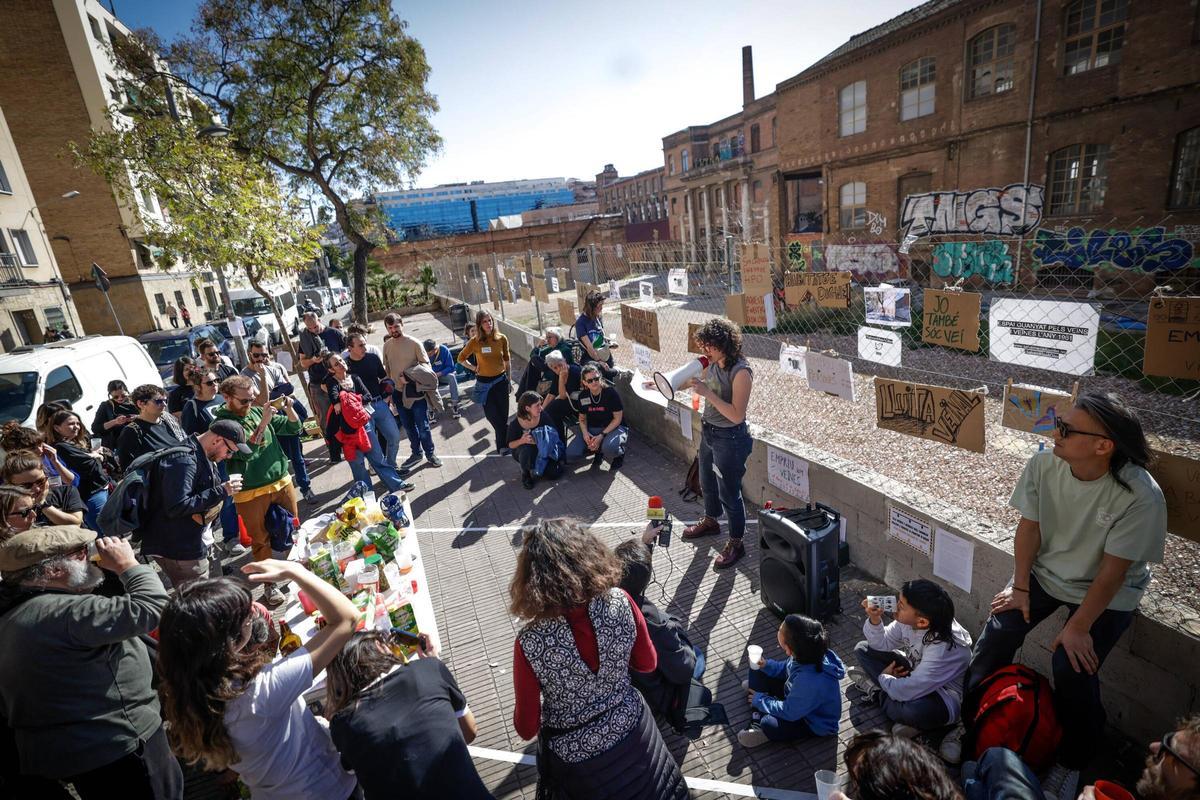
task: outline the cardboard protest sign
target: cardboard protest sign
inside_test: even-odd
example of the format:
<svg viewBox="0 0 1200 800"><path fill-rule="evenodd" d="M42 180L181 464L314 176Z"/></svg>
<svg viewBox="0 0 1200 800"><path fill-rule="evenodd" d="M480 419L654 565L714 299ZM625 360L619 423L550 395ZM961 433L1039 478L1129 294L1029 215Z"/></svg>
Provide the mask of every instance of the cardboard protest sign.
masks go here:
<svg viewBox="0 0 1200 800"><path fill-rule="evenodd" d="M758 296L737 293L726 296L726 317L742 326L766 328L768 330L775 330L776 324L773 294Z"/></svg>
<svg viewBox="0 0 1200 800"><path fill-rule="evenodd" d="M850 307L850 299L852 276L846 272L787 272L785 276L785 299L788 304L793 306L815 301L818 307L843 309Z"/></svg>
<svg viewBox="0 0 1200 800"><path fill-rule="evenodd" d="M695 337L696 332L702 327L702 323L688 323L688 352L691 353L703 355L704 351Z"/></svg>
<svg viewBox="0 0 1200 800"><path fill-rule="evenodd" d="M527 285L520 286L520 291L521 299L525 301L531 301L533 296Z"/></svg>
<svg viewBox="0 0 1200 800"><path fill-rule="evenodd" d="M1156 451L1150 471L1162 490L1166 500L1168 516L1167 531L1200 543L1200 461Z"/></svg>
<svg viewBox="0 0 1200 800"><path fill-rule="evenodd" d="M540 256L533 256L530 263L531 271L534 276L541 277L545 277L545 259Z"/></svg>
<svg viewBox="0 0 1200 800"><path fill-rule="evenodd" d="M764 243L747 243L742 245L741 262L742 289L744 294L760 296L772 293L774 288L768 248Z"/></svg>
<svg viewBox="0 0 1200 800"><path fill-rule="evenodd" d="M533 281L534 296L541 302L548 303L549 301L547 282L544 277L533 277Z"/></svg>
<svg viewBox="0 0 1200 800"><path fill-rule="evenodd" d="M1145 354L1143 368L1144 374L1187 379L1200 379L1200 297L1172 298L1156 298L1150 301L1147 329L1145 339Z"/></svg>
<svg viewBox="0 0 1200 800"><path fill-rule="evenodd" d="M621 304L622 331L625 338L639 343L656 351L660 349L658 318L655 311L627 304Z"/></svg>
<svg viewBox="0 0 1200 800"><path fill-rule="evenodd" d="M832 394L852 402L855 400L855 387L853 377L853 368L850 361L809 351L806 355L805 366L809 387L814 390Z"/></svg>
<svg viewBox="0 0 1200 800"><path fill-rule="evenodd" d="M876 377L874 383L876 395L877 427L883 428L981 453L985 452L984 417L984 394L980 391L965 391Z"/></svg>
<svg viewBox="0 0 1200 800"><path fill-rule="evenodd" d="M513 256L511 260L511 268L514 273L523 273L525 269L525 260L524 256L518 256Z"/></svg>
<svg viewBox="0 0 1200 800"><path fill-rule="evenodd" d="M585 306L586 297L588 293L597 289L598 287L592 284L584 282L578 282L576 285L577 301L577 306L581 314Z"/></svg>
<svg viewBox="0 0 1200 800"><path fill-rule="evenodd" d="M1012 429L1051 437L1055 436L1055 418L1062 415L1073 406L1073 395L1038 386L1023 384L1013 384L1010 379L1005 388L1003 402L1002 425Z"/></svg>
<svg viewBox="0 0 1200 800"><path fill-rule="evenodd" d="M564 327L573 325L577 318L574 305L571 301L560 297L557 300L558 312L559 310L560 323L564 326L563 335L567 337L567 332Z"/></svg>
<svg viewBox="0 0 1200 800"><path fill-rule="evenodd" d="M979 333L982 295L977 293L959 292L950 292L926 288L924 296L922 339L925 343L940 345L977 352L980 345Z"/></svg>
<svg viewBox="0 0 1200 800"><path fill-rule="evenodd" d="M990 360L1058 371L1076 375L1093 374L1099 324L1099 307L1084 303L1002 298L994 301L989 308Z"/></svg>

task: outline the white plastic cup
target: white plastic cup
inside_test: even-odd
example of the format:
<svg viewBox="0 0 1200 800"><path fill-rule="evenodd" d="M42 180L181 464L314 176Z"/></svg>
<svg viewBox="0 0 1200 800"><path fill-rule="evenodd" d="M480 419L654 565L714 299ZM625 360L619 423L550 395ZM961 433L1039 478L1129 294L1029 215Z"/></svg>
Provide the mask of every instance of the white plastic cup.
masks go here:
<svg viewBox="0 0 1200 800"><path fill-rule="evenodd" d="M749 645L747 648L747 654L751 670L758 670L760 667L760 662L763 656L763 647L756 645Z"/></svg>
<svg viewBox="0 0 1200 800"><path fill-rule="evenodd" d="M242 473L229 473L228 479L235 492L240 491L243 484L243 478Z"/></svg>
<svg viewBox="0 0 1200 800"><path fill-rule="evenodd" d="M833 770L819 770L814 773L814 778L818 800L827 800L834 791L842 789L846 782L845 778L837 775Z"/></svg>

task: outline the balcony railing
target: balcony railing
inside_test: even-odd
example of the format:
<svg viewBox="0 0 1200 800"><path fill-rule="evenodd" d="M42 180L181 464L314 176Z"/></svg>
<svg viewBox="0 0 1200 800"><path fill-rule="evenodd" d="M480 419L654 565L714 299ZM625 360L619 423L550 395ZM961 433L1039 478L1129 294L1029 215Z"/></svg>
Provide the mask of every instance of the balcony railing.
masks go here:
<svg viewBox="0 0 1200 800"><path fill-rule="evenodd" d="M24 284L28 282L27 278L19 265L16 255L11 253L0 253L0 284L6 285L19 284Z"/></svg>
<svg viewBox="0 0 1200 800"><path fill-rule="evenodd" d="M725 157L715 156L700 159L690 166L689 170L682 173L681 179L685 181L692 180L726 170L745 167L752 164L752 160L749 154L743 150L737 150Z"/></svg>

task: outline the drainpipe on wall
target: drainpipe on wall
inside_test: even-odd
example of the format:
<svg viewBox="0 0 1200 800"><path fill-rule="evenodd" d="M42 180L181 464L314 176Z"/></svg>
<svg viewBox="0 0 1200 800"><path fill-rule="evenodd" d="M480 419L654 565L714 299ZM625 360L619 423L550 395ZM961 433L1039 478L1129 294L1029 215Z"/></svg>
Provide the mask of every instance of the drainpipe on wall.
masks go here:
<svg viewBox="0 0 1200 800"><path fill-rule="evenodd" d="M1035 33L1033 43L1033 48L1028 110L1027 114L1022 183L1024 188L1029 185L1031 151L1036 94L1036 85L1040 55L1040 40L1042 9L1042 0L1037 0L1035 7ZM1014 285L1019 284L1024 242L1024 232L1023 228L1026 217L1027 189L1023 191L1021 222L1022 232L1019 237L1014 272Z"/></svg>

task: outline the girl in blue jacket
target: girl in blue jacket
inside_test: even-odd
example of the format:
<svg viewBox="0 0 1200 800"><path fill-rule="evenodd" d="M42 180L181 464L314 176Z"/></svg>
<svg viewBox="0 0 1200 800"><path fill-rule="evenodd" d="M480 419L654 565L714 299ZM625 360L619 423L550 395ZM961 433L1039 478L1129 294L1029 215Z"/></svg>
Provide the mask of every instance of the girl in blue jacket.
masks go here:
<svg viewBox="0 0 1200 800"><path fill-rule="evenodd" d="M828 647L828 634L819 621L797 614L790 614L782 621L777 634L779 645L787 656L786 660L761 659L756 669L752 664L748 680L743 682L753 710L751 727L738 733L738 740L744 747L755 747L767 741L786 741L815 736L835 735L838 730L842 699L839 681L845 674L843 663Z"/></svg>

